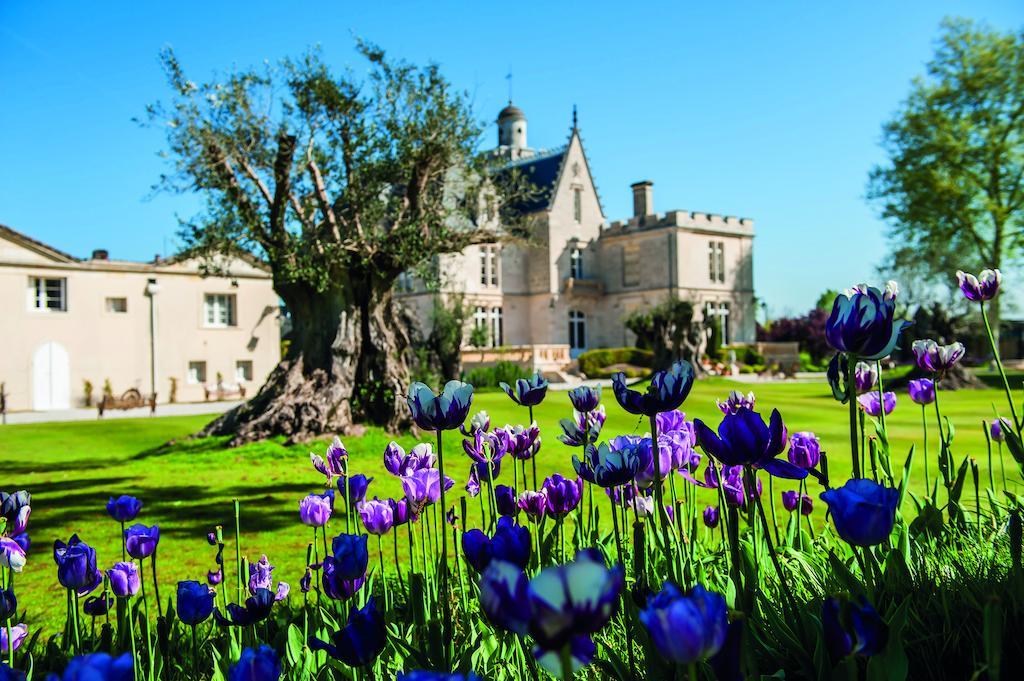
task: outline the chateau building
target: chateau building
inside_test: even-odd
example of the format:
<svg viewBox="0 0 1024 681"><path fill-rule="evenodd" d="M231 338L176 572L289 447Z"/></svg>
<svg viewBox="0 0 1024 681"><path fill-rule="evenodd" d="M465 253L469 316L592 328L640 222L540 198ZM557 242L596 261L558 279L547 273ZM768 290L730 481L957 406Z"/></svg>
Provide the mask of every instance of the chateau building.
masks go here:
<svg viewBox="0 0 1024 681"><path fill-rule="evenodd" d="M82 260L0 224L0 319L4 325L0 340L0 374L8 410L54 410L85 406L87 382L91 384L93 403L101 398L106 383L115 397L132 388L147 396L155 393L158 401L200 401L227 392L237 394L241 386L252 397L277 363L280 355L279 299L273 290L270 272L256 262L232 258L220 264L230 277L206 276L197 260L175 258L141 262L111 260L103 249Z"/></svg>
<svg viewBox="0 0 1024 681"><path fill-rule="evenodd" d="M587 349L632 345L635 340L622 321L634 312L674 298L693 302L699 316L720 318L724 343L743 343L755 341L755 312L752 268L754 220L685 210L655 211L652 181L642 181L632 184L633 216L608 223L606 219L575 120L566 145L548 152L531 149L527 143L527 119L522 110L510 103L498 116L498 146L493 153L511 169L517 169L538 189L517 207L531 218L532 237L525 243L489 244L469 247L460 253L442 256L438 261L442 293L462 292L472 315L466 338L487 339L487 346L568 346L571 358ZM399 281L398 297L410 307L425 329L429 328L434 295L407 278ZM484 330L472 335L473 326Z"/></svg>

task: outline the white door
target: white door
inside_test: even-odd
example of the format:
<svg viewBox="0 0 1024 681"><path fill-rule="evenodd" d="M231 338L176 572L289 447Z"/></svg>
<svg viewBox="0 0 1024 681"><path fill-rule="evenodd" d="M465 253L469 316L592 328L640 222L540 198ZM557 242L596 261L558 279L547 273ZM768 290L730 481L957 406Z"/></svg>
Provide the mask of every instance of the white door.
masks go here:
<svg viewBox="0 0 1024 681"><path fill-rule="evenodd" d="M33 359L33 409L38 411L64 409L70 408L70 374L68 353L59 343L49 342L42 345L35 351Z"/></svg>
<svg viewBox="0 0 1024 681"><path fill-rule="evenodd" d="M569 335L570 357L574 359L587 349L586 334L586 316L582 311L576 310L569 310Z"/></svg>

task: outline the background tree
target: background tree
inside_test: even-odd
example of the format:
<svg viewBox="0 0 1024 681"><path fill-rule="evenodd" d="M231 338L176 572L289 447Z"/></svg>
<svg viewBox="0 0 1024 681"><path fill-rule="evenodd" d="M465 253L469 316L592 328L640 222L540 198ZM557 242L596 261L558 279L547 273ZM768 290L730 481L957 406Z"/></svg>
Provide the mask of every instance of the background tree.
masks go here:
<svg viewBox="0 0 1024 681"><path fill-rule="evenodd" d="M927 67L927 78L915 79L910 94L895 117L883 126L883 145L890 162L871 170L868 196L880 209L881 214L889 223L890 256L884 267L905 279L916 279L925 287L949 287L956 269L1004 268L1020 258L1024 220L1024 33L1000 33L961 19L946 20L936 53ZM998 330L999 299L989 305L994 329Z"/></svg>
<svg viewBox="0 0 1024 681"><path fill-rule="evenodd" d="M174 171L162 179L164 188L201 194L206 209L182 229L188 252L201 255L243 252L264 260L272 271L274 288L289 310L294 329L287 353L256 397L209 424L203 434L230 434L234 444L281 434L296 441L347 429L356 419L382 425L394 431L410 425L403 397L409 382L410 342L408 329L391 296L396 276L438 254L502 238L498 224L515 224L506 209L506 187L515 180L488 178L487 160L476 152L481 134L464 93L456 93L434 65L421 68L387 59L377 47L361 44L359 50L369 63L367 77L332 73L316 53L260 71L239 71L204 85L188 80L172 51L161 55L174 98L148 108L150 123L165 127ZM207 266L216 270L218 260L210 257Z"/></svg>
<svg viewBox="0 0 1024 681"><path fill-rule="evenodd" d="M688 360L697 372L702 372L703 368L701 360L707 349L710 334L703 323L694 319L694 308L692 303L677 299L671 299L645 310L638 310L625 319L623 323L636 337L637 347L654 351L654 368L665 368L673 362L681 359Z"/></svg>
<svg viewBox="0 0 1024 681"><path fill-rule="evenodd" d="M456 293L443 296L439 293L434 294L431 318L432 323L428 341L429 346L436 359L442 381L459 379L462 371L461 350L465 334L465 325L467 310L463 294Z"/></svg>

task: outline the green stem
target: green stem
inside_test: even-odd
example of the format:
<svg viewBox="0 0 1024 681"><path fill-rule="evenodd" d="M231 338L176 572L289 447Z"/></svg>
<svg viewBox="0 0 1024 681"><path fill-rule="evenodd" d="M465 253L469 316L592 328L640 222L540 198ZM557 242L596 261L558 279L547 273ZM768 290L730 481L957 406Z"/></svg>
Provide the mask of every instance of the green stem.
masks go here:
<svg viewBox="0 0 1024 681"><path fill-rule="evenodd" d="M983 300L980 304L982 317L989 342L1000 375L1011 412L1014 425L1014 429L1019 437L1021 433L1021 423L1017 415L1016 407L1004 368L1000 356L999 350L995 342L993 334Z"/></svg>
<svg viewBox="0 0 1024 681"><path fill-rule="evenodd" d="M847 355L847 394L849 405L850 437L851 447L853 478L861 478L859 454L858 453L858 429L857 406L855 383L855 374L856 356L851 353Z"/></svg>
<svg viewBox="0 0 1024 681"><path fill-rule="evenodd" d="M446 666L451 661L447 659L447 652L450 648L450 641L449 634L451 623L451 617L448 587L447 532L441 530L441 571L439 585L439 594L442 601L442 609L443 613L442 630L443 640L447 643L444 647ZM442 523L447 510L445 490L445 474L443 456L443 445L442 430L437 430L438 463L440 478L440 492Z"/></svg>
<svg viewBox="0 0 1024 681"><path fill-rule="evenodd" d="M928 431L926 411L926 405L922 404L921 407L922 420L923 438L924 475L924 479L926 494L927 495L930 489L929 480L930 477L929 472Z"/></svg>
<svg viewBox="0 0 1024 681"><path fill-rule="evenodd" d="M649 418L652 436L652 449L655 477L655 483L654 487L656 508L655 512L658 523L657 533L661 535L661 545L666 564L666 570L670 576L674 571L673 548L671 536L668 530L668 520L663 499L663 477L660 462L661 458L658 443L657 416L652 414Z"/></svg>

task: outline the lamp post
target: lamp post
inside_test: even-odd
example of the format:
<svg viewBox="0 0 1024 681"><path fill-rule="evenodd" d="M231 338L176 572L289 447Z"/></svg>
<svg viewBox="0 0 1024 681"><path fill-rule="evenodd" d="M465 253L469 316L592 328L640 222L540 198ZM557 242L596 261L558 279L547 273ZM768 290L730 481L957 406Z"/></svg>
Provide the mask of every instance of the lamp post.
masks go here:
<svg viewBox="0 0 1024 681"><path fill-rule="evenodd" d="M150 394L155 402L156 390L156 369L157 353L156 330L156 296L160 290L159 284L155 278L150 278L147 283L145 290L145 294L149 299L149 330L150 352L150 380L151 390Z"/></svg>

